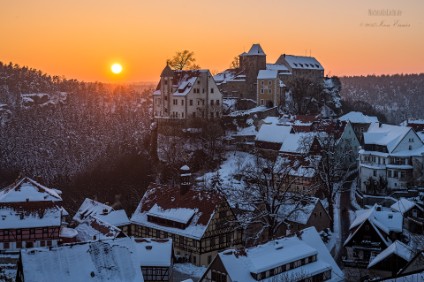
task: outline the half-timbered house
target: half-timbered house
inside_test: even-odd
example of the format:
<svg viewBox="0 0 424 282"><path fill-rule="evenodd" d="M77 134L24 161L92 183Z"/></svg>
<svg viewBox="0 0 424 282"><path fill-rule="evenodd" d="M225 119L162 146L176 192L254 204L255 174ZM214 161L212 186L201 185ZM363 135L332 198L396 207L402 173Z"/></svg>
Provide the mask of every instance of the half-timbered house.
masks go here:
<svg viewBox="0 0 424 282"><path fill-rule="evenodd" d="M60 233L63 216L65 212L61 205L62 200L60 191L56 189L48 188L29 178L25 177L15 183L5 188L0 191L0 250L11 251L18 251L23 248L41 247L50 246L57 246L60 240Z"/></svg>
<svg viewBox="0 0 424 282"><path fill-rule="evenodd" d="M176 257L180 261L189 261L196 265L208 265L217 252L232 246L236 246L242 244L242 231L234 224L235 216L224 196L216 191L207 191L191 187L189 167L182 167L181 181L180 186L152 184L141 200L131 219L131 234L136 237L165 238L172 238Z"/></svg>

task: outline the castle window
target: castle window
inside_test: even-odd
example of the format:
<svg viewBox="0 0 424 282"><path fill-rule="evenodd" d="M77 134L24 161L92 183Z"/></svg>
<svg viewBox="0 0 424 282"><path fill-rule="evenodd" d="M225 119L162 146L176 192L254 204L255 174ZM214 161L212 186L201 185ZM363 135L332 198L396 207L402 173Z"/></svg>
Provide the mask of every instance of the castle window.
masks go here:
<svg viewBox="0 0 424 282"><path fill-rule="evenodd" d="M220 105L220 101L218 100L216 100L216 105L220 106L218 105Z"/></svg>
<svg viewBox="0 0 424 282"><path fill-rule="evenodd" d="M214 93L214 88L211 88L211 89L210 93Z"/></svg>
<svg viewBox="0 0 424 282"><path fill-rule="evenodd" d="M210 103L211 106L215 105L214 104L214 100L211 100Z"/></svg>
<svg viewBox="0 0 424 282"><path fill-rule="evenodd" d="M181 100L181 104L183 107L184 103L184 100Z"/></svg>
<svg viewBox="0 0 424 282"><path fill-rule="evenodd" d="M192 106L193 106L193 100L189 100L189 105Z"/></svg>

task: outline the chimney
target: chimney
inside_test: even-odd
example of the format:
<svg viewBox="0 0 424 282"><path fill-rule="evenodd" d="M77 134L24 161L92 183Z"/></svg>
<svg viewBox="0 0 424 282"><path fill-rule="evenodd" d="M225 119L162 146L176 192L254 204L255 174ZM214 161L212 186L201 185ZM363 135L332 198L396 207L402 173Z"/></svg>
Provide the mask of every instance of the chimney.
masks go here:
<svg viewBox="0 0 424 282"><path fill-rule="evenodd" d="M191 175L190 168L186 165L185 165L180 168L180 194L183 195L190 189L191 183L190 184Z"/></svg>

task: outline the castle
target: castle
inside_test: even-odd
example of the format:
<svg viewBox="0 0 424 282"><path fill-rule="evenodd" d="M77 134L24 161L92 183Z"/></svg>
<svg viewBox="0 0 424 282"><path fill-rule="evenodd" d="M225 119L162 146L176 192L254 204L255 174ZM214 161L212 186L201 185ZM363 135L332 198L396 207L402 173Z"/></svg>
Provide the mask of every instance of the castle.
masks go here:
<svg viewBox="0 0 424 282"><path fill-rule="evenodd" d="M320 63L313 57L288 55L284 54L279 57L277 61L273 64L266 62L266 55L260 44L253 44L250 50L239 55L239 67L232 69L228 69L221 73L217 74L214 78L220 90L225 97L230 97L250 99L255 101L257 105L278 106L281 102L285 86L284 82L290 77L306 77L314 79L322 79L324 76L324 69Z"/></svg>

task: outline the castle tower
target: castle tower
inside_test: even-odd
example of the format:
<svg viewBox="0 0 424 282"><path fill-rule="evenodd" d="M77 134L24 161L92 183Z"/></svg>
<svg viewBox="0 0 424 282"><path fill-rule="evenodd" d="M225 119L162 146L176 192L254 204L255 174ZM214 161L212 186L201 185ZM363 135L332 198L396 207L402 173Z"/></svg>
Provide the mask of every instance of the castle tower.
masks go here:
<svg viewBox="0 0 424 282"><path fill-rule="evenodd" d="M161 95L162 103L162 112L165 116L169 116L170 104L170 96L172 93L172 89L173 79L174 73L167 61L167 63L160 76L161 77L160 84Z"/></svg>
<svg viewBox="0 0 424 282"><path fill-rule="evenodd" d="M253 44L251 48L247 53L243 53L239 56L240 62L240 67L243 71L246 76L246 80L247 88L246 98L252 99L256 101L257 83L257 77L260 70L266 70L266 55L263 50L260 44Z"/></svg>

